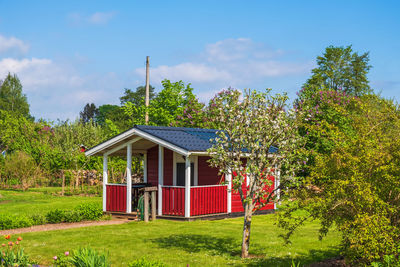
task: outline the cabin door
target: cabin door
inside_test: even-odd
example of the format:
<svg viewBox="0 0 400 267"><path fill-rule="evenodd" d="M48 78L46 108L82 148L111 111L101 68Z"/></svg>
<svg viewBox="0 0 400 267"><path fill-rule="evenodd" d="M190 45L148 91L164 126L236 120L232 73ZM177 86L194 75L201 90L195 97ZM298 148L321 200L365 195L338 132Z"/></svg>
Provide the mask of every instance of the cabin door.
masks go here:
<svg viewBox="0 0 400 267"><path fill-rule="evenodd" d="M176 163L177 185L178 186L185 186L185 163ZM194 163L191 163L191 186L195 185L194 184Z"/></svg>

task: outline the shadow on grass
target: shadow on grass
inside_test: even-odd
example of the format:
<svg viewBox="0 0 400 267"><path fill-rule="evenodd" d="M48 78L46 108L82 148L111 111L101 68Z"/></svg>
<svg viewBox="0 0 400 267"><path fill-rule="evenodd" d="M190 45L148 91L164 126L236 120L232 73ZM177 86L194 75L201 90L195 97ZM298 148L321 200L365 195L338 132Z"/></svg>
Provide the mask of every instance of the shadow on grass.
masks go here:
<svg viewBox="0 0 400 267"><path fill-rule="evenodd" d="M179 234L177 235L171 235L167 237L163 237L154 239L151 239L151 242L156 243L159 247L168 249L169 248L178 248L187 252L200 252L204 251L213 255L228 255L233 256L240 255L240 245L235 239L227 237L215 237L208 235L186 234Z"/></svg>
<svg viewBox="0 0 400 267"><path fill-rule="evenodd" d="M311 250L306 254L299 254L293 257L286 256L278 257L269 257L266 255L263 257L246 259L245 262L246 266L272 266L281 267L292 266L309 266L310 264L319 262L327 259L336 258L339 254L337 247L329 247L329 250Z"/></svg>
<svg viewBox="0 0 400 267"><path fill-rule="evenodd" d="M149 240L151 242L156 244L161 248L169 249L176 248L191 253L205 252L209 255L222 255L236 258L236 259L240 261L241 245L236 239L228 237L216 237L209 235L187 234L178 234ZM242 261L236 265L241 266L245 265L248 266L271 266L284 267L289 266L293 263L297 266L304 266L327 259L338 257L338 247L330 247L324 250L311 250L304 254L297 254L294 257L284 256L279 257L266 255L264 246L254 245L250 248L251 257L246 259L241 260ZM285 246L281 246L281 250L285 250Z"/></svg>

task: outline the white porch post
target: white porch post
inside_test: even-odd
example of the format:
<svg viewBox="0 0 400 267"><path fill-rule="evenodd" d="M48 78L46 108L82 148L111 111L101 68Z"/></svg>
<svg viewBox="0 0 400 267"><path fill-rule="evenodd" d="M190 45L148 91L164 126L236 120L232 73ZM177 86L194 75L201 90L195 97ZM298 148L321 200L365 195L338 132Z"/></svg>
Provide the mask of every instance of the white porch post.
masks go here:
<svg viewBox="0 0 400 267"><path fill-rule="evenodd" d="M190 207L191 205L190 201L191 175L191 164L190 157L188 156L186 156L185 167L185 217L188 218L190 217Z"/></svg>
<svg viewBox="0 0 400 267"><path fill-rule="evenodd" d="M126 189L127 195L126 199L127 203L126 210L127 213L131 213L132 211L132 178L131 174L132 162L132 144L128 144L127 147L127 169L126 173L127 177L126 176L127 186L127 191Z"/></svg>
<svg viewBox="0 0 400 267"><path fill-rule="evenodd" d="M158 215L162 215L162 191L163 179L164 153L164 147L160 145L159 144L158 167Z"/></svg>
<svg viewBox="0 0 400 267"><path fill-rule="evenodd" d="M143 169L144 179L144 183L147 183L147 153L144 153L143 158Z"/></svg>
<svg viewBox="0 0 400 267"><path fill-rule="evenodd" d="M227 187L227 212L230 213L231 213L231 208L232 200L231 202L232 186L232 175L230 169L229 171L226 175Z"/></svg>
<svg viewBox="0 0 400 267"><path fill-rule="evenodd" d="M106 210L107 196L106 186L108 182L108 156L107 154L103 154L103 212L107 211Z"/></svg>

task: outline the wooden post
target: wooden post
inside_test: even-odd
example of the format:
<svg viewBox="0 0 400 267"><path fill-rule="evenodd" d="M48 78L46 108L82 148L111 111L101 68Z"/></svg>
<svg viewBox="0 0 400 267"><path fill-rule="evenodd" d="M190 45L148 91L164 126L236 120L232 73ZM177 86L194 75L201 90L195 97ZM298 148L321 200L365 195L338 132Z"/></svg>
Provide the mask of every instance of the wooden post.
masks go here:
<svg viewBox="0 0 400 267"><path fill-rule="evenodd" d="M108 156L109 155L105 154L103 156L103 212L107 211L106 210L107 193L106 188L108 181Z"/></svg>
<svg viewBox="0 0 400 267"><path fill-rule="evenodd" d="M163 166L164 154L164 146L163 148L160 144L159 147L158 166L158 215L162 215L162 204L163 206L162 199L162 186L164 182L163 176L163 172L164 164Z"/></svg>
<svg viewBox="0 0 400 267"><path fill-rule="evenodd" d="M152 191L151 194L151 207L152 221L155 221L156 219L156 191Z"/></svg>
<svg viewBox="0 0 400 267"><path fill-rule="evenodd" d="M186 156L185 165L185 217L188 218L190 217L190 209L191 205L190 200L191 200L190 196L191 186L191 162L189 156Z"/></svg>
<svg viewBox="0 0 400 267"><path fill-rule="evenodd" d="M144 193L144 221L147 222L149 221L149 193L150 192L146 191Z"/></svg>
<svg viewBox="0 0 400 267"><path fill-rule="evenodd" d="M145 90L146 88L145 101L146 110L145 117L145 123L147 126L149 118L148 114L148 110L147 109L149 105L149 56L147 56L146 59L146 81Z"/></svg>
<svg viewBox="0 0 400 267"><path fill-rule="evenodd" d="M126 211L127 213L131 213L132 211L132 178L131 174L132 162L132 144L128 144L127 147L127 159L126 178L127 189L126 192L127 196L126 197L127 204L126 205Z"/></svg>

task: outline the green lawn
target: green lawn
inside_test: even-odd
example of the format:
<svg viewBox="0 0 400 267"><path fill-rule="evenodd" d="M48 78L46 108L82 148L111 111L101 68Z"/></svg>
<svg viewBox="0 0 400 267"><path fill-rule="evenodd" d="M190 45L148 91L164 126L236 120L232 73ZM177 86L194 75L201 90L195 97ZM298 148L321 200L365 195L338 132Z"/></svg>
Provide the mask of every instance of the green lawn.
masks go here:
<svg viewBox="0 0 400 267"><path fill-rule="evenodd" d="M335 232L330 233L322 242L317 239L318 223L310 222L293 236L292 245L284 246L282 240L277 235L281 232L274 224L276 215L262 215L253 217L250 253L256 256L251 259L241 261L240 253L242 218L228 219L213 221L199 221L189 222L158 220L151 223L137 222L121 225L89 227L85 228L23 234L23 243L28 254L42 264L51 264L54 255L75 249L84 246L90 246L96 249L109 251L113 266L126 266L129 261L145 256L150 259L157 259L171 266L212 266L224 266L228 265L241 266L290 266L292 258L304 264L318 261L338 255L339 234Z"/></svg>
<svg viewBox="0 0 400 267"><path fill-rule="evenodd" d="M13 190L0 190L0 213L7 213L17 215L23 215L44 214L51 209L71 209L80 204L90 202L94 202L101 203L101 197L66 196L58 196L51 194L61 190L59 188L34 188L25 192Z"/></svg>

